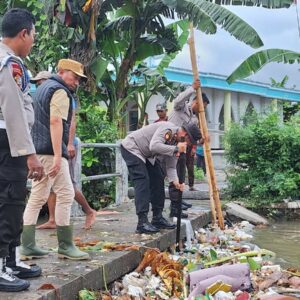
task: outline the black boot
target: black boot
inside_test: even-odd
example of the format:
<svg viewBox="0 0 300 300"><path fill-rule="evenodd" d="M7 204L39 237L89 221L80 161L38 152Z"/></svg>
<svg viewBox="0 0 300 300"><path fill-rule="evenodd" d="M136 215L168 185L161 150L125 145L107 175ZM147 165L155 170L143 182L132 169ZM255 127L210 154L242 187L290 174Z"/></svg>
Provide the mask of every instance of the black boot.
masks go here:
<svg viewBox="0 0 300 300"><path fill-rule="evenodd" d="M17 292L25 290L29 288L30 284L27 280L20 279L12 274L9 269L9 268L6 267L6 258L0 258L0 291L7 292Z"/></svg>
<svg viewBox="0 0 300 300"><path fill-rule="evenodd" d="M192 204L186 202L182 200L182 207L187 207L187 209L192 207Z"/></svg>
<svg viewBox="0 0 300 300"><path fill-rule="evenodd" d="M153 218L151 224L160 229L173 229L177 226L176 225L169 222L163 217L162 212L161 210L154 210L153 213Z"/></svg>
<svg viewBox="0 0 300 300"><path fill-rule="evenodd" d="M169 187L169 196L171 203L176 203L174 204L175 206L178 204L176 204L179 198L179 193L180 191L172 184L170 184ZM182 210L187 210L191 205L183 201L182 202ZM171 205L172 207L172 204Z"/></svg>
<svg viewBox="0 0 300 300"><path fill-rule="evenodd" d="M173 217L177 217L178 215L177 203L175 202L176 203L171 202L170 211L170 215L168 216ZM188 218L188 214L187 214L183 212L181 212L181 217L182 219L186 219Z"/></svg>
<svg viewBox="0 0 300 300"><path fill-rule="evenodd" d="M148 220L147 214L146 213L142 213L138 215L138 222L137 226L136 233L143 234L143 233L148 234L152 234L156 233L160 231L159 228L156 227L151 224Z"/></svg>
<svg viewBox="0 0 300 300"><path fill-rule="evenodd" d="M19 247L14 247L10 249L10 256L7 258L6 265L9 268L13 271L13 274L22 279L29 278L37 277L41 275L42 271L40 267L34 264L32 265L28 265L24 263L20 260L20 256Z"/></svg>

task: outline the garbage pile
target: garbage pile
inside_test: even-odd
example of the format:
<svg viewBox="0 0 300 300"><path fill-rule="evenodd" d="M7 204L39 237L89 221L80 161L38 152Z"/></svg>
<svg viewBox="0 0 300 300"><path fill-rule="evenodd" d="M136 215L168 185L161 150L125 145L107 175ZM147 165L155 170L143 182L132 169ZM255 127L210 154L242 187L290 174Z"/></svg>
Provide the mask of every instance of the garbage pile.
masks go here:
<svg viewBox="0 0 300 300"><path fill-rule="evenodd" d="M80 300L93 299L116 299L120 300L133 299L156 299L221 300L247 300L251 299L272 300L300 299L300 272L295 269L284 269L273 263L275 253L262 249L251 243L253 226L246 220L222 231L217 227L211 226L205 229L200 229L195 232L194 240L188 241L188 245L182 253L169 253L165 252L161 253L158 249L147 249L141 262L135 271L124 276L122 280L113 283L108 293L100 293L102 298L93 297L93 292L85 290L80 292ZM89 293L89 298L85 297Z"/></svg>

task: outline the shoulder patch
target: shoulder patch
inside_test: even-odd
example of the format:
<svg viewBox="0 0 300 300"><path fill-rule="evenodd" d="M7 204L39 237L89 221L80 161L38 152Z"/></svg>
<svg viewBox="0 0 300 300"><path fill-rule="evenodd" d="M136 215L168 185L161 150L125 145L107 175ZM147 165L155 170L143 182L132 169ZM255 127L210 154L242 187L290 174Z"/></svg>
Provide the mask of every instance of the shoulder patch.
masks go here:
<svg viewBox="0 0 300 300"><path fill-rule="evenodd" d="M23 71L21 67L18 63L14 62L12 62L11 65L12 71L12 75L16 83L19 87L21 90L22 88L22 81Z"/></svg>
<svg viewBox="0 0 300 300"><path fill-rule="evenodd" d="M25 67L22 60L14 55L8 54L1 62L0 67L0 71L6 66L10 69L12 76L16 83L23 93L29 90L29 82L30 78L28 72Z"/></svg>
<svg viewBox="0 0 300 300"><path fill-rule="evenodd" d="M173 131L169 130L165 133L165 136L164 137L166 142L167 142L171 141L172 137L172 132Z"/></svg>
<svg viewBox="0 0 300 300"><path fill-rule="evenodd" d="M176 140L177 136L175 132L175 134L172 133L172 130L168 130L165 134L164 136L165 140L165 144L170 145L174 145L176 144Z"/></svg>

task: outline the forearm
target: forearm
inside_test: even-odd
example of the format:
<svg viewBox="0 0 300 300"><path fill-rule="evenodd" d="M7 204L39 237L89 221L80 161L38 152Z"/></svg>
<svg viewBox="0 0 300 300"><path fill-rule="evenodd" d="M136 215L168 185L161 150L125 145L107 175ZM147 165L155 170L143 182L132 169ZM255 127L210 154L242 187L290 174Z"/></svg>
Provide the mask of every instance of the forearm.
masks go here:
<svg viewBox="0 0 300 300"><path fill-rule="evenodd" d="M159 155L174 156L175 154L176 146L168 145L164 144L163 142L155 141L151 141L150 144L150 151L155 155Z"/></svg>
<svg viewBox="0 0 300 300"><path fill-rule="evenodd" d="M176 181L178 181L177 171L176 167L178 159L174 157L167 157L166 159L165 157L166 168L167 176L170 183Z"/></svg>
<svg viewBox="0 0 300 300"><path fill-rule="evenodd" d="M185 102L189 100L191 96L195 91L193 87L190 87L188 88L177 96L174 101L174 106L173 106L175 110L180 110L184 104Z"/></svg>
<svg viewBox="0 0 300 300"><path fill-rule="evenodd" d="M62 119L58 117L50 117L50 130L52 146L54 154L54 156L59 157L63 156L62 155L62 142L63 130L63 126Z"/></svg>

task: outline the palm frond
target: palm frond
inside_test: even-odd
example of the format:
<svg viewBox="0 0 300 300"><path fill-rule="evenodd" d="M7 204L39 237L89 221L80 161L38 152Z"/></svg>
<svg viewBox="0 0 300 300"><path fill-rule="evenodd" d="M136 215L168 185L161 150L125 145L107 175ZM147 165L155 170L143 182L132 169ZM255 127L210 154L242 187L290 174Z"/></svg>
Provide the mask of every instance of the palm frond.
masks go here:
<svg viewBox="0 0 300 300"><path fill-rule="evenodd" d="M244 6L254 6L268 8L272 9L283 8L287 8L291 6L294 2L294 0L206 0L212 2L219 5L225 5Z"/></svg>
<svg viewBox="0 0 300 300"><path fill-rule="evenodd" d="M300 63L300 53L288 50L280 49L270 49L266 50L262 50L250 56L237 68L233 72L230 76L226 79L228 83L232 83L238 79L242 79L254 74L260 70L266 65L272 62L293 64L294 63Z"/></svg>
<svg viewBox="0 0 300 300"><path fill-rule="evenodd" d="M122 16L118 18L117 18L114 20L107 23L104 28L104 32L115 31L119 31L121 32L126 31L124 32L129 31L132 25L132 20L134 19L130 16Z"/></svg>
<svg viewBox="0 0 300 300"><path fill-rule="evenodd" d="M193 22L197 21L197 17L196 15L198 10L206 13L211 19L214 23L219 25L238 40L242 41L247 44L254 48L262 47L263 43L255 29L242 19L235 14L224 7L220 5L204 0L185 0L181 2L190 15L194 15ZM199 21L201 22L201 18Z"/></svg>
<svg viewBox="0 0 300 300"><path fill-rule="evenodd" d="M181 19L187 19L187 18L194 23L194 26L201 31L207 34L212 34L216 33L217 29L216 25L212 18L197 5L189 2L185 0L181 0L183 1L178 1L177 8L176 6L176 11L178 15Z"/></svg>

